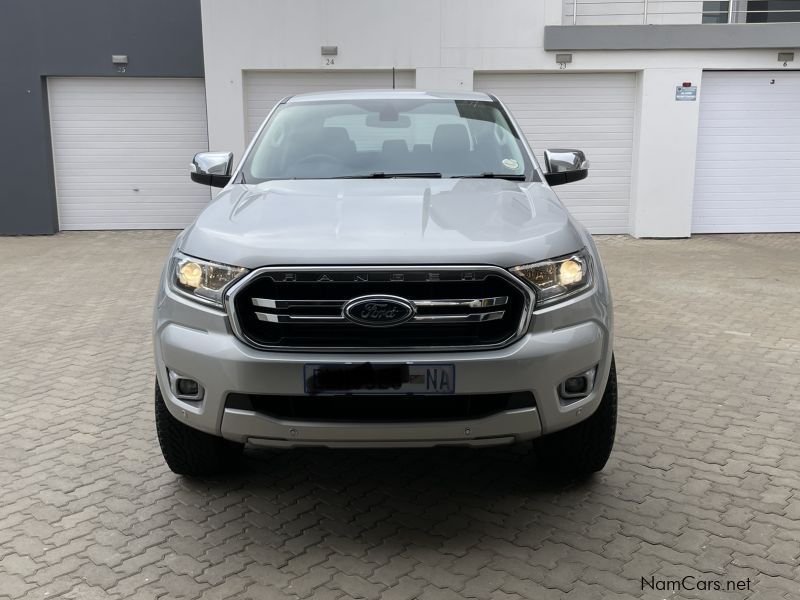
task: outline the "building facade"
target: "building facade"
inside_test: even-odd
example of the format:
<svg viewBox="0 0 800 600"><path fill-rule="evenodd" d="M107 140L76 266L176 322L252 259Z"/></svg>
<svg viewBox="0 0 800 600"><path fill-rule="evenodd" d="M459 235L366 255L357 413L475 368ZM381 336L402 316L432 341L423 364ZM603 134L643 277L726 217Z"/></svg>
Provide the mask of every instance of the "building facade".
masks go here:
<svg viewBox="0 0 800 600"><path fill-rule="evenodd" d="M49 173L53 184L42 183L35 196L21 183L0 205L1 233L44 233L60 229L183 227L208 201L207 190L189 184L185 169L194 150L230 150L239 158L253 133L275 102L292 93L322 89L393 87L481 90L496 94L512 110L538 156L548 147L575 147L586 151L592 166L589 179L556 189L563 201L594 233L626 233L641 237L684 237L703 232L800 231L800 22L800 2L699 2L682 0L601 2L594 0L412 0L184 0L158 4L155 18L112 31L105 22L103 42L73 54L64 33L52 50L94 66L18 65L14 77L38 83L42 99L15 131L34 139L23 161L25 174ZM88 10L82 19L60 19L72 39L95 18ZM38 21L52 19L43 7L25 21L43 37ZM103 3L105 15L125 6L116 1ZM112 54L126 56L127 71L112 61ZM40 1L15 5L54 7L62 4ZM140 1L118 14L145 11ZM172 17L163 12L181 4Z"/></svg>
<svg viewBox="0 0 800 600"><path fill-rule="evenodd" d="M0 195L0 234L46 234L71 227L96 228L105 225L83 218L80 213L100 212L128 207L133 211L144 203L132 196L142 192L147 175L139 161L147 156L164 158L163 147L173 143L167 133L160 139L146 140L147 135L131 133L126 114L148 112L140 106L126 106L126 99L136 99L122 87L173 80L194 85L199 92L204 114L202 32L198 0L139 0L130 3L119 0L5 0L0 26L0 127L3 142L0 146L0 163L7 169ZM113 54L127 56L129 62L116 64L111 61ZM179 160L184 172L189 159L182 153ZM151 98L156 113L161 99ZM207 139L187 150L206 146ZM201 119L205 136L205 113Z"/></svg>

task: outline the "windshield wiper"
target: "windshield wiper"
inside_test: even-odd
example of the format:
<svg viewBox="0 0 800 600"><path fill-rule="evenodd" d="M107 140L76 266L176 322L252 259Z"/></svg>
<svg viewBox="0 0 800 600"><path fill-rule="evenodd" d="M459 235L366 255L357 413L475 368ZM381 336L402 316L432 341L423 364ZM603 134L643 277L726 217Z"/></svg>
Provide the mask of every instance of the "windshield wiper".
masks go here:
<svg viewBox="0 0 800 600"><path fill-rule="evenodd" d="M333 177L333 179L370 179L393 178L441 178L443 174L436 172L400 172L396 173L388 172L373 172L371 173L352 175L348 175Z"/></svg>
<svg viewBox="0 0 800 600"><path fill-rule="evenodd" d="M487 172L479 174L463 175L459 175L449 176L452 178L494 178L511 180L516 181L523 181L527 178L525 174L510 174Z"/></svg>

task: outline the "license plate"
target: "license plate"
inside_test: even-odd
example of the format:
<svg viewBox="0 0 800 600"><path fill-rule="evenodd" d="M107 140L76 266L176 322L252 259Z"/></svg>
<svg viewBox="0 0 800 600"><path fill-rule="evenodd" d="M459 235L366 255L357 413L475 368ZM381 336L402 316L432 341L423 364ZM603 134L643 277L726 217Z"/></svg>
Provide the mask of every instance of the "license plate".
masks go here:
<svg viewBox="0 0 800 600"><path fill-rule="evenodd" d="M305 393L310 394L454 394L455 385L455 368L453 364L391 364L366 362L349 364L304 364Z"/></svg>

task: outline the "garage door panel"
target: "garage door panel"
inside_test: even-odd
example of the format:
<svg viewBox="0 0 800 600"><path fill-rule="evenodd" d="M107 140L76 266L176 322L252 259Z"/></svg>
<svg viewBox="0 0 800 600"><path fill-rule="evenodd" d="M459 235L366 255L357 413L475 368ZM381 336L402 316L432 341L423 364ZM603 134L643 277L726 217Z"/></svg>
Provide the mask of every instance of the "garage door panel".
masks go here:
<svg viewBox="0 0 800 600"><path fill-rule="evenodd" d="M208 149L204 86L201 79L99 78L49 78L48 83L52 140L60 229L111 229L182 228L189 224L210 200L210 189L190 182L187 166L193 155Z"/></svg>
<svg viewBox="0 0 800 600"><path fill-rule="evenodd" d="M732 121L739 123L746 127L757 129L759 121L778 121L792 123L796 123L800 122L800 116L788 114L777 114L772 110L753 110L753 107L744 103L734 108L722 109L717 111L713 114L707 116L707 124L711 129L715 126L720 127L726 127ZM785 97L784 101L793 99L791 97ZM704 96L704 100L711 101L711 100ZM748 111L745 115L740 111ZM780 107L776 103L775 107Z"/></svg>
<svg viewBox="0 0 800 600"><path fill-rule="evenodd" d="M718 139L721 141L735 141L745 143L761 144L770 143L787 143L788 141L785 136L781 136L780 132L774 130L774 127L780 127L786 129L793 129L793 124L786 120L775 120L771 125L772 129L764 129L768 125L764 123L759 126L747 127L741 126L735 122L730 122L723 127L721 126L716 130L712 129L708 131L707 141L712 141ZM732 148L727 150L731 152Z"/></svg>
<svg viewBox="0 0 800 600"><path fill-rule="evenodd" d="M718 176L711 176L698 187L698 189L705 190L709 190L720 189L720 187L736 186L736 189L742 191L742 186L746 186L750 190L757 192L766 189L766 187L754 182L745 175L725 177L723 174ZM765 182L766 186L772 185L774 189L788 191L795 195L797 193L790 189L788 190L785 186L795 187L800 181L800 177L795 174L781 174L780 182L776 186L775 182ZM726 168L730 165L723 165L722 168Z"/></svg>
<svg viewBox="0 0 800 600"><path fill-rule="evenodd" d="M193 107L186 105L190 100L185 96L178 102L171 102L166 99L160 104L154 106L149 103L144 103L133 105L129 103L124 104L112 103L99 105L93 97L93 114L97 115L97 119L90 119L96 123L115 122L120 109L123 108L128 119L140 118L149 120L180 121L182 116L188 119L204 113L201 106ZM76 114L75 109L83 106L85 101L63 102L50 113L71 123L83 120L85 116L81 114ZM166 108L182 109L180 114L170 114L156 113L153 109Z"/></svg>
<svg viewBox="0 0 800 600"><path fill-rule="evenodd" d="M630 181L635 100L635 78L629 73L578 74L475 73L474 88L496 94L512 112L540 161L546 148L575 148L585 150L591 165L589 177L585 180L556 188L556 193L577 219L594 233L626 233L629 229Z"/></svg>
<svg viewBox="0 0 800 600"><path fill-rule="evenodd" d="M246 108L246 130L248 141L252 138L258 128L277 102L288 96L302 93L348 89L379 89L392 87L392 70L369 70L357 71L327 70L325 71L247 71L244 75L244 92ZM396 71L394 75L395 88L413 88L415 84L415 75L413 71Z"/></svg>
<svg viewBox="0 0 800 600"><path fill-rule="evenodd" d="M179 123L168 121L160 122L154 121L140 122L136 119L126 119L126 123L137 128L136 130L130 130L120 129L120 119L99 126L94 122L83 122L72 124L61 123L55 137L59 139L67 139L71 138L84 139L86 132L102 136L126 137L133 139L147 139L151 136L167 129L174 133L181 133L201 139L207 137L197 131L197 122L201 120L199 116L193 122ZM187 145L188 141L181 138L180 140L168 139L161 141L157 148L164 143L178 141Z"/></svg>
<svg viewBox="0 0 800 600"><path fill-rule="evenodd" d="M721 194L718 199L710 200L701 207L697 209L695 214L711 218L717 214L722 218L738 214L743 215L747 213L759 215L758 211L763 211L763 201L756 199L754 194ZM767 216L780 213L789 210L794 210L797 204L797 198L787 195L780 195L776 193L774 200L771 204L771 208Z"/></svg>
<svg viewBox="0 0 800 600"><path fill-rule="evenodd" d="M706 72L703 76L698 137L692 229L693 233L764 232L800 232L800 94L800 72L774 72Z"/></svg>
<svg viewBox="0 0 800 600"><path fill-rule="evenodd" d="M522 129L537 133L547 139L562 140L582 140L588 143L600 142L597 146L603 147L602 142L617 142L610 147L628 147L623 145L629 139L624 134L620 134L614 124L608 124L596 123L590 126L582 126L574 124L561 127L555 126L551 123L543 124L538 127L533 123L529 123Z"/></svg>
<svg viewBox="0 0 800 600"><path fill-rule="evenodd" d="M534 95L528 95L524 96L511 94L504 94L502 99L509 99L507 101L524 103L531 107L542 106L550 110L554 110L553 102L570 102L570 111L573 104L579 110L585 111L596 105L600 105L611 110L620 111L623 107L635 107L635 101L625 98L620 98L619 89L612 94L598 94L592 93L591 97L582 96L576 98L575 94L584 93L585 90L576 89L572 91L560 90L558 94L552 93L546 93L546 90L541 90Z"/></svg>
<svg viewBox="0 0 800 600"><path fill-rule="evenodd" d="M707 203L724 202L736 203L742 201L748 201L757 202L761 205L761 200L752 200L754 197L754 191L768 194L778 202L782 199L787 198L797 202L797 195L791 191L787 191L783 185L767 184L756 190L744 188L741 186L732 186L726 183L725 185L706 185L698 189L704 193L716 191L720 193L717 197L710 196L704 201L703 206ZM696 209L702 211L702 205ZM743 198L738 198L738 196L743 196Z"/></svg>

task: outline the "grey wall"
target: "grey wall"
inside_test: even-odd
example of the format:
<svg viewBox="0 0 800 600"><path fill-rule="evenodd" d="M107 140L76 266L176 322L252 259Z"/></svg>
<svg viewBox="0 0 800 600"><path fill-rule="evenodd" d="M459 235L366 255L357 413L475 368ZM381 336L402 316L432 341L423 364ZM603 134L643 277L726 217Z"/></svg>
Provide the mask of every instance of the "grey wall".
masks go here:
<svg viewBox="0 0 800 600"><path fill-rule="evenodd" d="M743 24L622 25L587 25L545 26L544 49L548 51L589 50L618 50L729 49L797 48L800 43L800 23L781 23L759 24Z"/></svg>
<svg viewBox="0 0 800 600"><path fill-rule="evenodd" d="M200 0L1 0L0 16L0 162L4 179L0 188L0 234L46 234L58 231L46 86L46 76L173 77L204 77ZM128 54L129 62L126 73L120 74L111 62L111 54Z"/></svg>

